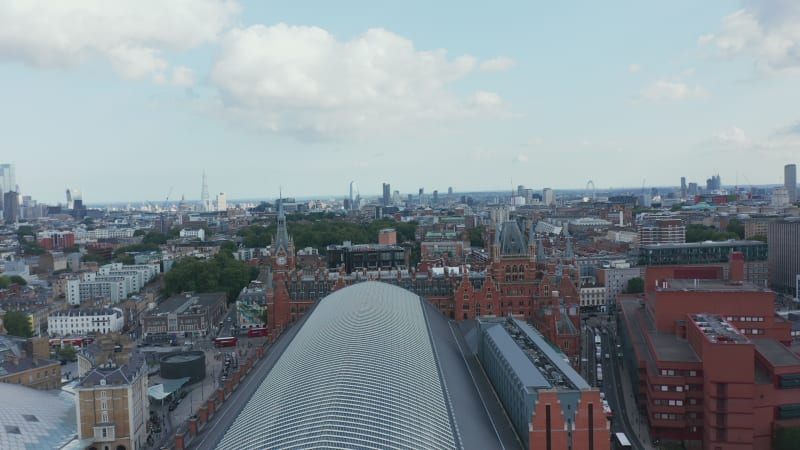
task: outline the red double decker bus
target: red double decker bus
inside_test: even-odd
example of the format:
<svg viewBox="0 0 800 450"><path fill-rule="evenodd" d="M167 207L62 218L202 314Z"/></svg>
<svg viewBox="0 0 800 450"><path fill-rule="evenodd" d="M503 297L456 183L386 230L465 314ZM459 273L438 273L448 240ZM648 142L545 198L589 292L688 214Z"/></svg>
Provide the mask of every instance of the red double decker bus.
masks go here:
<svg viewBox="0 0 800 450"><path fill-rule="evenodd" d="M215 339L214 340L214 346L218 348L227 347L232 347L236 346L238 341L236 337L220 337Z"/></svg>
<svg viewBox="0 0 800 450"><path fill-rule="evenodd" d="M269 328L250 328L248 331L248 337L259 337L268 336L269 332Z"/></svg>

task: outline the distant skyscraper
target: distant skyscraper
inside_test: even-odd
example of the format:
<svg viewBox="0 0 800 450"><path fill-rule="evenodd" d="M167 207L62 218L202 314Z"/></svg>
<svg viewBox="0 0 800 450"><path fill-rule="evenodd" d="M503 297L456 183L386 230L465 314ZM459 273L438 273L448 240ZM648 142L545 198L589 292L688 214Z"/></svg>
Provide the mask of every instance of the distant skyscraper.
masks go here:
<svg viewBox="0 0 800 450"><path fill-rule="evenodd" d="M419 205L423 205L424 203L424 188L419 188L418 195L418 203Z"/></svg>
<svg viewBox="0 0 800 450"><path fill-rule="evenodd" d="M227 205L226 194L224 193L219 193L217 196L217 211L227 211Z"/></svg>
<svg viewBox="0 0 800 450"><path fill-rule="evenodd" d="M8 223L14 223L18 221L19 215L19 194L15 191L8 191L3 194L3 219Z"/></svg>
<svg viewBox="0 0 800 450"><path fill-rule="evenodd" d="M382 202L383 206L388 206L391 202L391 191L390 184L388 183L383 183L382 188L383 188L382 197Z"/></svg>
<svg viewBox="0 0 800 450"><path fill-rule="evenodd" d="M349 185L349 197L350 209L355 210L359 209L359 199L360 197L357 184L355 181L351 181Z"/></svg>
<svg viewBox="0 0 800 450"><path fill-rule="evenodd" d="M544 204L549 206L553 204L554 202L554 191L550 188L544 188L542 192L542 199Z"/></svg>
<svg viewBox="0 0 800 450"><path fill-rule="evenodd" d="M4 193L17 190L13 164L0 164L0 209L3 209L3 197Z"/></svg>
<svg viewBox="0 0 800 450"><path fill-rule="evenodd" d="M795 164L787 164L784 168L784 186L788 193L790 203L794 203L798 201L797 192L797 180L796 176L797 172Z"/></svg>
<svg viewBox="0 0 800 450"><path fill-rule="evenodd" d="M687 188L686 179L685 177L681 177L681 193L680 198L682 199L686 199L687 197Z"/></svg>
<svg viewBox="0 0 800 450"><path fill-rule="evenodd" d="M452 196L453 192L453 188L452 187L448 187L448 195L451 196Z"/></svg>
<svg viewBox="0 0 800 450"><path fill-rule="evenodd" d="M203 171L202 179L201 196L201 208L200 206L201 211L211 211L211 202L207 183L207 179L205 171Z"/></svg>
<svg viewBox="0 0 800 450"><path fill-rule="evenodd" d="M433 193L433 200L432 200L434 205L438 204L438 190L434 190Z"/></svg>
<svg viewBox="0 0 800 450"><path fill-rule="evenodd" d="M709 192L722 189L721 188L721 180L719 174L715 175L714 175L706 181L706 188Z"/></svg>
<svg viewBox="0 0 800 450"><path fill-rule="evenodd" d="M688 185L688 195L692 196L696 196L698 193L698 187L697 183L691 182Z"/></svg>

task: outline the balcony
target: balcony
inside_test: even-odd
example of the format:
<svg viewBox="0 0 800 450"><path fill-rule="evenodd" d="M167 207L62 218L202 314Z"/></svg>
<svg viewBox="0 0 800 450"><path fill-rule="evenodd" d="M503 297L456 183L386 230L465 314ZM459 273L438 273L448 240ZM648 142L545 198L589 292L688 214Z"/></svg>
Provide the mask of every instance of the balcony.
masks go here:
<svg viewBox="0 0 800 450"><path fill-rule="evenodd" d="M115 433L115 424L110 422L105 423L98 423L93 427L94 431L94 437L95 441L100 442L111 442L116 440Z"/></svg>

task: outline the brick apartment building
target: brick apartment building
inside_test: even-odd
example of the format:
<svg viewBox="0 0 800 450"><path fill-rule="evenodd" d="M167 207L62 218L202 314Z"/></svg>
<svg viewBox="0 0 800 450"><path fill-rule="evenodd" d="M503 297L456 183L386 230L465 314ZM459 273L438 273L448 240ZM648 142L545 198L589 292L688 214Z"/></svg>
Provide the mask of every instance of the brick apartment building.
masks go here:
<svg viewBox="0 0 800 450"><path fill-rule="evenodd" d="M645 411L652 437L688 441L705 449L720 450L769 449L774 447L776 435L781 428L800 427L800 358L789 349L791 324L774 314L775 293L768 289L744 282L744 255L735 252L730 258L729 278L723 279L723 267L695 266L664 266L646 268L646 293L638 298L630 296L620 300L619 334L625 356L625 364L634 386L639 406Z"/></svg>

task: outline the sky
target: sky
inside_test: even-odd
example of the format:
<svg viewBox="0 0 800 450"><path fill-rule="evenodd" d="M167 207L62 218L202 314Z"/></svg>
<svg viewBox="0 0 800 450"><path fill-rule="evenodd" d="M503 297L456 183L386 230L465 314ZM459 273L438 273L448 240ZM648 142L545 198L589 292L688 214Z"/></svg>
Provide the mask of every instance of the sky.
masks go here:
<svg viewBox="0 0 800 450"><path fill-rule="evenodd" d="M401 2L348 1L182 0L72 0L68 2L3 0L0 13L0 163L14 163L20 191L44 203L63 202L66 187L81 189L85 203L131 201L198 200L204 170L211 196L224 191L228 198L276 198L280 189L288 196L343 197L354 179L363 196L380 196L383 181L399 192L503 190L519 185L534 188L583 188L590 179L598 190L621 187L678 185L681 175L702 185L713 174L720 174L724 185L782 184L784 163L800 163L800 2L792 0L718 0L522 2L405 1Z"/></svg>

